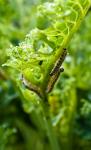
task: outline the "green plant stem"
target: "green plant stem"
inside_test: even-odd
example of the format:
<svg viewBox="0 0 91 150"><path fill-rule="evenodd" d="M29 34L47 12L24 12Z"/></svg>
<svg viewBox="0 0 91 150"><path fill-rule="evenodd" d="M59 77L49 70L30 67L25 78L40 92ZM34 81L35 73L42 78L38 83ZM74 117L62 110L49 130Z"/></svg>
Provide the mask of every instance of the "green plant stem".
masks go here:
<svg viewBox="0 0 91 150"><path fill-rule="evenodd" d="M69 117L68 124L69 122L68 126L69 124L68 131L68 138L69 150L73 149L72 148L73 140L73 131L75 120L76 113L77 103L76 91L75 87L70 93L70 100L71 98L69 109ZM67 150L68 150L68 149L67 148Z"/></svg>
<svg viewBox="0 0 91 150"><path fill-rule="evenodd" d="M66 113L68 115L63 117L65 117L65 124L63 124L65 125L61 124L62 129L61 129L63 137L63 139L61 139L61 141L63 144L63 150L72 150L73 140L73 129L75 120L76 112L77 104L76 91L75 86L70 92L69 106Z"/></svg>
<svg viewBox="0 0 91 150"><path fill-rule="evenodd" d="M48 106L48 105L47 101L48 103L47 96L45 96L44 101L45 102L42 102L43 113L45 126L47 134L51 147L52 150L61 150L61 148L59 146L56 135L55 135L51 121L50 117L49 116L48 109L49 111Z"/></svg>

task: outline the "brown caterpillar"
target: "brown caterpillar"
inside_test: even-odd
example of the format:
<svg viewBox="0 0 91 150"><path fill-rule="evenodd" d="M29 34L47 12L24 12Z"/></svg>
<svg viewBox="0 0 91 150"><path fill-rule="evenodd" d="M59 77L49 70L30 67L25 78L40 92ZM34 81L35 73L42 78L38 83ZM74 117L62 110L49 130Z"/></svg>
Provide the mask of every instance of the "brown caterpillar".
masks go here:
<svg viewBox="0 0 91 150"><path fill-rule="evenodd" d="M67 52L66 48L63 48L63 52L61 56L57 61L55 65L50 74L50 76L53 76L57 71L58 73L58 71L62 64L67 54Z"/></svg>
<svg viewBox="0 0 91 150"><path fill-rule="evenodd" d="M28 82L23 76L22 74L22 81L25 87L30 90L34 92L41 98L43 97L39 88L34 85L33 86L30 82L29 84Z"/></svg>
<svg viewBox="0 0 91 150"><path fill-rule="evenodd" d="M51 77L47 87L46 93L47 93L51 92L56 82L57 81L60 74L60 73L64 71L64 70L65 69L61 68Z"/></svg>

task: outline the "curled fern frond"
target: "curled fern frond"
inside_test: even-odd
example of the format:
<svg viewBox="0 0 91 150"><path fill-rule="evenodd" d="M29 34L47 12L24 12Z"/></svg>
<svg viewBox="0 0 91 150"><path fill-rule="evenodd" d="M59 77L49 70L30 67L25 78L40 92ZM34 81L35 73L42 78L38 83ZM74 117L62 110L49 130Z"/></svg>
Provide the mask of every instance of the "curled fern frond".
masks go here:
<svg viewBox="0 0 91 150"><path fill-rule="evenodd" d="M57 70L57 75L59 72L59 70L64 60L64 50L67 46L72 37L73 34L75 33L83 19L89 8L90 4L90 0L75 0L77 1L71 0L65 0L67 1L61 0L54 0L54 2L47 2L42 5L38 6L37 18L38 20L37 26L35 29L31 30L29 34L26 36L25 41L19 44L19 46L10 48L8 55L10 57L7 62L6 65L14 68L20 72L23 76L24 80L27 84L29 89L29 85L31 85L30 89L34 89L32 90L39 94L37 95L42 95L48 91L48 84L50 84L50 80L52 80L51 74L55 75L54 74ZM59 69L55 69L55 64L58 64L57 65ZM39 22L43 22L43 24L39 24ZM51 83L54 82L55 81L51 81ZM53 70L54 67L54 71Z"/></svg>

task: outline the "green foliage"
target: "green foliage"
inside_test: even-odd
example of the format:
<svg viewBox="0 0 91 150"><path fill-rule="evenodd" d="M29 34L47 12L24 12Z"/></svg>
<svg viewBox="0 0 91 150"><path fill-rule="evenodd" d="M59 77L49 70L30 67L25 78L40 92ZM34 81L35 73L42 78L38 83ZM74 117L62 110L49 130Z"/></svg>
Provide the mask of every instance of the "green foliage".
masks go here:
<svg viewBox="0 0 91 150"><path fill-rule="evenodd" d="M45 0L19 0L10 1L0 0L0 59L0 64L4 63L7 58L8 53L8 60L6 64L8 67L0 69L0 150L33 150L35 147L35 150L74 150L91 150L91 78L91 15L91 9L88 13L84 20L84 18L90 5L90 0L75 0L77 1L69 0L57 0L45 2ZM59 68L62 64L58 68L57 73L50 75L58 61L60 57L62 60L63 66L65 70L50 94L50 87L54 84L56 79L59 74ZM62 57L64 52L63 48L67 48L68 54L65 60ZM78 32L76 32L82 21L82 24ZM31 29L32 29L28 35L27 32ZM9 45L12 45L8 51ZM25 34L27 34L26 38L24 39ZM20 41L24 40L24 43Z"/></svg>
<svg viewBox="0 0 91 150"><path fill-rule="evenodd" d="M17 1L19 0L8 0L10 1L4 0L0 0L0 56L4 55L3 56L0 60L0 65L5 62L6 58L7 48L11 47L10 46L10 44L17 45L20 41L24 39L26 33L32 28L36 25L36 21L34 20L34 16L36 17L35 13L36 11L36 5L40 2L37 2L33 4L33 1L31 1L27 0L26 2L23 0Z"/></svg>
<svg viewBox="0 0 91 150"><path fill-rule="evenodd" d="M62 140L64 136L65 135L68 139L68 136L70 141L72 141L72 145L76 144L77 146L79 142L79 146L76 148L78 149L90 149L91 143L91 117L91 111L90 107L91 103L91 91L90 93L91 85L91 78L90 80L91 74L91 39L90 35L91 29L90 22L91 24L91 12L90 10L79 30L74 36L69 46L69 54L66 59L64 63L65 72L64 73L60 78L60 79L57 85L49 97L52 114L54 117L53 122L55 118L57 120L56 125L58 124L58 126L61 120L61 128L60 133L61 131L61 136L63 135ZM71 133L70 135L71 131L75 139L70 139ZM53 106L55 105L55 100L57 106ZM55 114L55 110L57 110L56 112Z"/></svg>
<svg viewBox="0 0 91 150"><path fill-rule="evenodd" d="M6 124L2 124L4 125L0 126L0 148L1 150L5 150L5 148L11 135L17 131L14 129L9 129L9 126Z"/></svg>
<svg viewBox="0 0 91 150"><path fill-rule="evenodd" d="M88 0L83 1L79 1L75 2L70 0L68 1L62 1L60 4L60 1L48 2L38 7L38 11L37 13L40 20L40 17L43 21L45 18L45 27L43 28L42 26L34 29L27 35L25 41L19 44L19 46L17 47L10 48L9 52L9 56L10 58L7 63L6 65L14 68L21 72L25 79L24 83L29 84L30 89L34 91L40 95L40 97L44 97L47 90L48 92L48 81L50 85L51 79L50 74L53 67L58 58L63 57L65 57L60 55L64 55L64 50L71 38L73 34L78 28L89 7L90 3Z"/></svg>

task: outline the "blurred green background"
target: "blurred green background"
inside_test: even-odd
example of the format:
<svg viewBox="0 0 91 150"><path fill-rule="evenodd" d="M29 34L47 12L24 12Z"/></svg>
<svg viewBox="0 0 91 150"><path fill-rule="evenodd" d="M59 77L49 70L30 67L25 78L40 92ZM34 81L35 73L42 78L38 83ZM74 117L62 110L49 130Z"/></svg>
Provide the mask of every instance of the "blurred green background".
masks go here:
<svg viewBox="0 0 91 150"><path fill-rule="evenodd" d="M17 90L17 86L12 75L11 70L10 70L1 66L6 61L7 57L6 52L7 54L7 48L12 44L17 46L20 42L24 40L26 34L37 25L41 25L42 21L41 19L37 20L36 15L36 6L46 1L44 0L0 0L0 150L49 150L50 148L44 125L43 119L42 119L40 111L41 108L34 104L30 101L24 99ZM76 33L71 41L68 49L69 53L63 65L65 69L64 73L61 75L59 80L51 93L48 98L49 102L49 110L52 117L52 120L58 139L60 145L60 139L64 142L63 137L67 136L64 131L68 131L68 137L71 137L69 142L72 146L72 149L79 150L91 150L91 9L90 9L81 26L78 32Z"/></svg>

